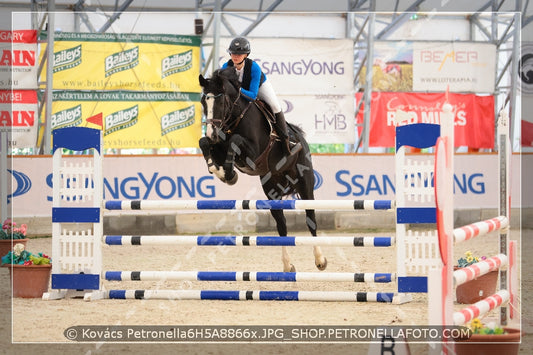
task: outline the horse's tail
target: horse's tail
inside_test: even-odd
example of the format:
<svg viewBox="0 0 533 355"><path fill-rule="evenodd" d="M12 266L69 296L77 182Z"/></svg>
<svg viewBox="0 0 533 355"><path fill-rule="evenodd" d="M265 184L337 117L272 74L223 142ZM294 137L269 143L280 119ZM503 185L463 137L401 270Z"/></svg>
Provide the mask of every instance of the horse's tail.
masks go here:
<svg viewBox="0 0 533 355"><path fill-rule="evenodd" d="M298 126L288 122L287 123L288 128L294 132L295 136L300 137L306 138L305 137L305 132Z"/></svg>
<svg viewBox="0 0 533 355"><path fill-rule="evenodd" d="M290 136L295 138L296 141L300 142L303 148L304 155L306 155L309 153L310 149L305 137L306 135L304 130L298 126L295 125L287 122L288 129L289 133Z"/></svg>

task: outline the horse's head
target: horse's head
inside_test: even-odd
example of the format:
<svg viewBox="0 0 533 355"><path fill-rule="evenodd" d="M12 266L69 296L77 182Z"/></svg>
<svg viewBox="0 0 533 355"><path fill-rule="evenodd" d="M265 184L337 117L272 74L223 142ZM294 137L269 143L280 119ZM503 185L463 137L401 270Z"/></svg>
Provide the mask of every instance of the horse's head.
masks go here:
<svg viewBox="0 0 533 355"><path fill-rule="evenodd" d="M203 91L201 101L207 121L207 136L218 141L219 138L225 139L226 134L231 132L233 122L236 115L235 113L238 108L238 103L240 96L238 77L236 71L233 67L216 70L213 74L211 78L205 78L200 74L199 81Z"/></svg>

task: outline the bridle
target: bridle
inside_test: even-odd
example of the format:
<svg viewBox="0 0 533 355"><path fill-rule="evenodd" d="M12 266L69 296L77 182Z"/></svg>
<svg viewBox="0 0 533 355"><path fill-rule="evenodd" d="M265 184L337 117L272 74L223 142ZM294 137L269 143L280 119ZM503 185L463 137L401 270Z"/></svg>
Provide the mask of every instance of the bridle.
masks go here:
<svg viewBox="0 0 533 355"><path fill-rule="evenodd" d="M228 95L223 92L213 95L202 93L203 100L214 99L214 100L222 96L223 98L222 105L222 109L223 113L222 118L211 118L206 121L206 125L211 124L213 128L222 132L225 134L232 134L233 132L238 126L243 118L250 107L253 101L249 101L246 107L241 110L240 114L236 116L232 115L235 108L239 108L238 102L241 97L241 91L237 89L238 94L234 100L232 101L229 95Z"/></svg>

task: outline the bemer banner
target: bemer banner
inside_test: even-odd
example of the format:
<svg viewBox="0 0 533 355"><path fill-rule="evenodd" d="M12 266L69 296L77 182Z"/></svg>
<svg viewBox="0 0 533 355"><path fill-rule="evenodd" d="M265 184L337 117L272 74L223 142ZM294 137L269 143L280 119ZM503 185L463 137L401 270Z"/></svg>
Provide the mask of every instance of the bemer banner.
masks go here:
<svg viewBox="0 0 533 355"><path fill-rule="evenodd" d="M372 90L376 91L399 92L439 92L448 90L454 92L493 93L495 85L496 59L496 46L490 43L472 42L446 42L376 41L374 45ZM366 65L361 70L360 80L363 86L366 78Z"/></svg>

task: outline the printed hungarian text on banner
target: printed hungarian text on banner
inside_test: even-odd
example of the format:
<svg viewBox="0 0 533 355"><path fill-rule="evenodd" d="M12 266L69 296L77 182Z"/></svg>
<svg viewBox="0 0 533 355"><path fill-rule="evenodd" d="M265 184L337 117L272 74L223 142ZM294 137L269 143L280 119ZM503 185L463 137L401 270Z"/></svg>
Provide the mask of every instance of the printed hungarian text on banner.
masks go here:
<svg viewBox="0 0 533 355"><path fill-rule="evenodd" d="M200 57L200 38L196 36L188 36L168 34L129 34L99 33L79 33L59 32L55 34L54 45L53 88L57 90L111 90L200 92L200 87L198 81ZM46 70L42 70L41 77L45 78Z"/></svg>
<svg viewBox="0 0 533 355"><path fill-rule="evenodd" d="M0 90L0 131L7 131L11 133L9 136L9 148L31 148L35 147L39 122L38 115L38 103L37 92L34 90Z"/></svg>
<svg viewBox="0 0 533 355"><path fill-rule="evenodd" d="M393 147L395 142L396 110L407 112L408 121L398 124L427 123L439 124L443 105L446 99L446 93L399 93L373 92L371 102L371 109L369 147ZM473 148L494 148L494 124L495 120L494 107L494 97L490 95L484 96L472 94L463 94L449 93L448 99L453 108L455 115L455 146L467 146ZM364 102L357 117L357 123L363 123ZM356 93L356 102L362 101L362 93ZM358 134L361 134L361 127Z"/></svg>
<svg viewBox="0 0 533 355"><path fill-rule="evenodd" d="M111 91L100 92L72 91L59 91L54 93L51 120L51 130L73 126L90 126L91 122L86 120L101 112L104 148L130 149L135 148L170 148L197 147L201 132L201 113L200 94L196 93L160 92L149 92Z"/></svg>
<svg viewBox="0 0 533 355"><path fill-rule="evenodd" d="M37 55L37 30L24 30L8 31L0 30L0 89L37 89L37 74L38 70Z"/></svg>

